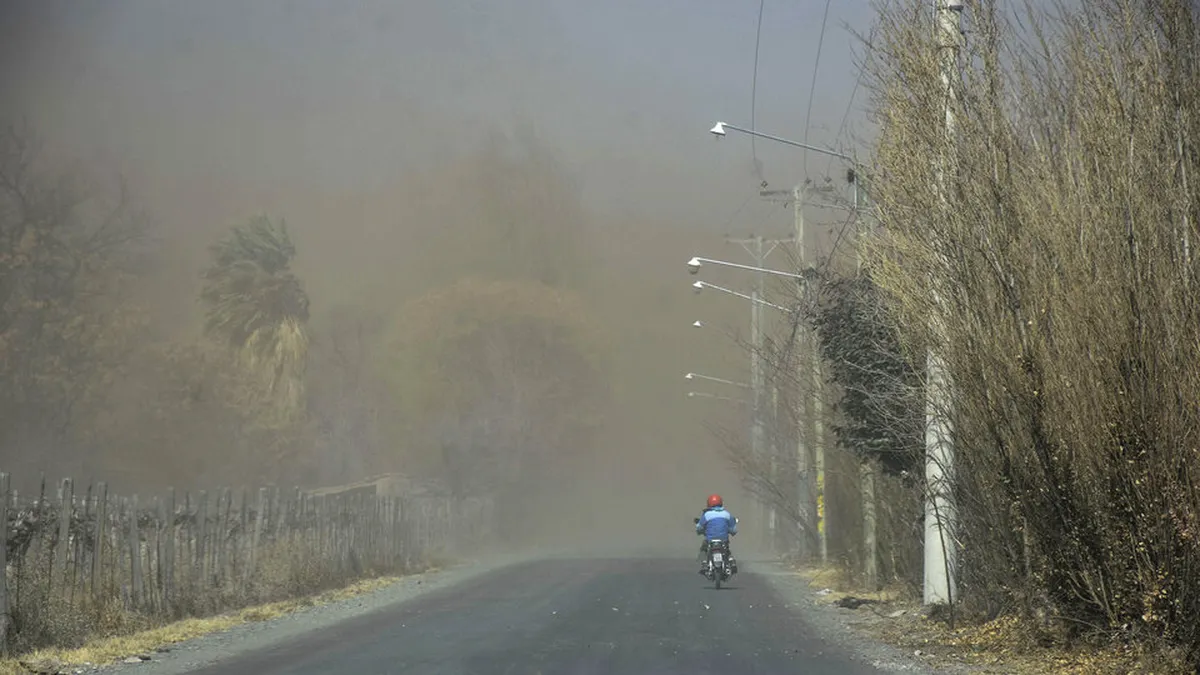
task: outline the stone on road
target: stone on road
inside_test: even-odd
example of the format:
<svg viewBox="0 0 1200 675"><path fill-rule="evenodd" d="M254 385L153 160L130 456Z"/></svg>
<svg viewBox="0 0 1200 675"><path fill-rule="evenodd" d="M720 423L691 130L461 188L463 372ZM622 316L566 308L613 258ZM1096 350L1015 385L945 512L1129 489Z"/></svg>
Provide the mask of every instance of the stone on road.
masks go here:
<svg viewBox="0 0 1200 675"><path fill-rule="evenodd" d="M236 675L419 674L541 674L683 673L848 675L880 672L819 638L796 610L775 594L766 579L744 570L718 591L687 560L632 559L547 560L511 566L309 635L217 663L192 673Z"/></svg>

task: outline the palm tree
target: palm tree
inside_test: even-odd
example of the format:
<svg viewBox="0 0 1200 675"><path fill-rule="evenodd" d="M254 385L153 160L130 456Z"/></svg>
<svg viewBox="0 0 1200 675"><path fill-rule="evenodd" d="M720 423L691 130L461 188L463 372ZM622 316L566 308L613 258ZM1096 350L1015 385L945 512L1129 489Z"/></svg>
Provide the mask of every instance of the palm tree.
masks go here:
<svg viewBox="0 0 1200 675"><path fill-rule="evenodd" d="M274 422L290 422L304 407L303 379L307 366L309 301L300 281L290 267L296 251L283 221L273 222L264 214L232 228L229 234L210 247L211 261L203 273L203 285L200 296L206 306L205 333L227 345L247 369L257 384L257 393L263 394Z"/></svg>

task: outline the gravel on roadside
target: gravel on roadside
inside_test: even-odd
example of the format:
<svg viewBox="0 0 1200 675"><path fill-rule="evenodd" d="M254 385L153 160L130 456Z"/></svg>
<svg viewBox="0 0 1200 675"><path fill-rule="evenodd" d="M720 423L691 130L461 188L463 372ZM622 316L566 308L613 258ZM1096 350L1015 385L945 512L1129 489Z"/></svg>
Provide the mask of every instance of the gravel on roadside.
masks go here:
<svg viewBox="0 0 1200 675"><path fill-rule="evenodd" d="M965 664L932 664L926 655L887 644L852 625L861 618L855 613L873 611L870 607L848 609L820 600L817 594L820 589L812 588L806 579L784 564L772 562L757 562L746 567L767 579L782 599L800 612L812 629L834 644L884 672L920 675L970 675L979 671Z"/></svg>

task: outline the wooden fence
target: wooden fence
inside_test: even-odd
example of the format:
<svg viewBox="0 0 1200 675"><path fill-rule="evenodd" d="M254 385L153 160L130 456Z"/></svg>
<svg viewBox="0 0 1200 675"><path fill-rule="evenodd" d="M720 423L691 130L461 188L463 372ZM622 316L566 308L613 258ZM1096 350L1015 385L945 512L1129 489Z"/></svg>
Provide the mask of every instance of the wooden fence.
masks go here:
<svg viewBox="0 0 1200 675"><path fill-rule="evenodd" d="M411 499L358 492L316 495L293 489L228 490L121 496L111 494L102 482L79 489L68 478L25 499L10 487L8 473L0 477L0 539L0 648L21 650L77 642L98 632L118 632L134 618L138 625L222 611L325 589L369 575L402 572L426 565L432 556L447 555L482 542L491 516L487 503L426 496Z"/></svg>

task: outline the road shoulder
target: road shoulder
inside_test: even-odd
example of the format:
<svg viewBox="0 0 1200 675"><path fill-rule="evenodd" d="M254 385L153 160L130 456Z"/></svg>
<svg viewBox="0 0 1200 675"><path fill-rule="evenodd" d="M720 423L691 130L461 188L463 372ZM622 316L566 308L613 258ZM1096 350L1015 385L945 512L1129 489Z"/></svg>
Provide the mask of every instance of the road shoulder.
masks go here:
<svg viewBox="0 0 1200 675"><path fill-rule="evenodd" d="M845 643L860 651L865 650L881 663L914 664L924 672L970 675L995 675L1017 673L1032 675L1063 675L1085 673L1101 675L1146 672L1172 673L1181 671L1153 651L1143 653L1136 645L1071 645L1022 624L1013 617L1002 617L985 623L961 621L952 629L946 620L929 618L918 601L896 593L857 591L832 570L801 569L782 563L772 563L774 577L782 593L791 593L805 608L806 615L830 631L842 635Z"/></svg>
<svg viewBox="0 0 1200 675"><path fill-rule="evenodd" d="M840 607L823 594L820 586L812 583L812 578L786 563L762 561L748 565L747 569L765 578L779 596L801 614L808 625L834 646L854 655L857 659L870 664L882 672L939 675L973 675L980 671L965 664L931 660L926 652L908 648L884 639L878 634L865 629L862 620L866 613L874 614L881 611L878 607L863 606L853 610Z"/></svg>

